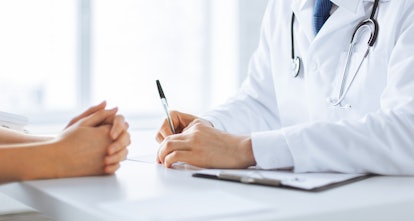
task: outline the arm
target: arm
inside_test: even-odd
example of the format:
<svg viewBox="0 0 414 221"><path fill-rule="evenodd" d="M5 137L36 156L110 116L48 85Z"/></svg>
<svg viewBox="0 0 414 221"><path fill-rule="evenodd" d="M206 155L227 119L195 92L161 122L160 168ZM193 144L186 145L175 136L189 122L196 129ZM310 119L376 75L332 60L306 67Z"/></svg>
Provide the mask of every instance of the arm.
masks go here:
<svg viewBox="0 0 414 221"><path fill-rule="evenodd" d="M28 134L27 134L13 130L1 127L0 128L0 148L4 145L14 144L19 143L27 143L40 142L47 141L52 139L52 137L42 136L36 136Z"/></svg>
<svg viewBox="0 0 414 221"><path fill-rule="evenodd" d="M39 136L22 133L17 131L4 128L0 127L0 145L9 144L25 143L40 142L51 140L54 137L43 136ZM81 114L73 118L66 127L67 128L76 123L82 119L89 116L97 111L105 109L106 105L105 101L97 105L91 107L87 110ZM104 122L108 124L114 121L114 127L111 132L114 133L120 133L124 128L122 126L123 122L123 117L121 116L115 117L111 115L108 119L104 119ZM118 137L114 136L112 137L115 139Z"/></svg>
<svg viewBox="0 0 414 221"><path fill-rule="evenodd" d="M227 133L214 128L212 124L208 121L193 115L178 112L172 110L170 114L177 134L171 135L171 131L166 118L155 138L161 144L157 156L157 162L167 167L171 167L176 162L185 162L195 166L206 168L244 168L255 165L255 161L253 155L251 145L251 140L249 136L238 136Z"/></svg>
<svg viewBox="0 0 414 221"><path fill-rule="evenodd" d="M414 79L413 75L414 59L414 42L411 38L414 34L414 26L412 22L414 18L412 11L413 4L407 0L405 4L396 3L400 8L393 7L392 12L401 11L394 16L401 16L402 19L395 19L396 25L389 25L397 28L390 33L397 38L387 43L393 44L390 50L387 72L387 84L381 95L380 108L375 112L367 113L366 117L356 120L347 120L339 122L320 122L284 129L283 133L287 141L295 163L295 172L333 171L351 173L372 173L388 175L414 175L414 138L413 134L414 128ZM383 37L386 32L382 32Z"/></svg>
<svg viewBox="0 0 414 221"><path fill-rule="evenodd" d="M40 178L56 177L55 166L52 162L54 152L52 150L56 145L49 141L44 142L37 142L37 143L2 145L0 149L0 162L2 162L0 169L0 183L21 180L37 179Z"/></svg>
<svg viewBox="0 0 414 221"><path fill-rule="evenodd" d="M269 33L266 27L268 24L264 23L262 28L261 39L259 46L252 58L249 67L249 74L247 79L243 83L242 88L238 94L225 104L205 114L202 118L195 116L172 111L171 116L176 129L181 134L171 135L167 122L165 120L157 136L157 140L160 144L160 148L158 154L158 162L170 167L174 163L179 161L189 163L193 165L208 168L245 168L256 164L252 150L252 142L250 136L246 135L252 131L263 130L274 128L280 128L280 122L277 110L276 96L274 94L273 82L270 74L271 70L269 59L267 56L269 48L267 40ZM271 1L264 19L270 17Z"/></svg>
<svg viewBox="0 0 414 221"><path fill-rule="evenodd" d="M398 11L403 19L396 21L392 27L397 27L392 31L387 31L392 34L386 36L396 36L395 40L387 41L386 45L395 44L388 49L389 57L387 71L387 84L382 93L380 103L380 108L376 111L368 113L362 118L331 122L313 122L276 130L272 130L252 133L252 144L255 156L262 155L260 159L256 157L257 164L265 169L278 168L277 157L293 157L292 165L296 172L318 172L331 171L347 173L372 173L388 175L414 175L414 138L413 134L414 128L414 81L412 67L414 67L414 43L412 39L414 32L412 3L395 3L395 5L407 6L403 8L393 7L393 12ZM278 141L285 141L289 151L284 155L273 154L278 149L285 145ZM166 157L178 148L171 144L167 152ZM387 32L381 32L384 40ZM377 84L373 80L370 84ZM264 147L258 150L258 146ZM261 154L256 154L260 150Z"/></svg>
<svg viewBox="0 0 414 221"><path fill-rule="evenodd" d="M109 134L111 130L111 125L100 125L105 119L113 117L117 110L100 110L78 121L66 129L58 136L52 139L42 142L2 145L0 149L0 162L2 162L0 169L0 182L37 179L68 177L93 175L112 174L119 166L119 161L124 160L127 153L126 147L129 143L129 135L126 131L122 132L116 140L112 139ZM111 150L115 143L116 150ZM107 152L114 152L112 155Z"/></svg>
<svg viewBox="0 0 414 221"><path fill-rule="evenodd" d="M158 153L158 163L162 164L166 167L170 167L177 162L185 162L198 167L207 168L246 168L256 164L254 157L253 157L251 140L249 136L237 135L230 134L214 128L209 123L204 120L199 119L195 119L182 133L168 136L162 140Z"/></svg>

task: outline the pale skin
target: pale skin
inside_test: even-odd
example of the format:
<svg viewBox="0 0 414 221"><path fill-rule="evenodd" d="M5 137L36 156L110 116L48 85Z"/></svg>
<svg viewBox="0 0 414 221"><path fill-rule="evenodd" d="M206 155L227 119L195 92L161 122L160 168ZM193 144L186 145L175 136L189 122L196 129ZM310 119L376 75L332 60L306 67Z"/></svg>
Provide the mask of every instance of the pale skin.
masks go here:
<svg viewBox="0 0 414 221"><path fill-rule="evenodd" d="M170 113L176 134L172 134L171 130L167 121L165 119L155 139L160 143L157 160L161 164L168 168L172 167L173 163L182 162L187 163L198 167L207 168L245 168L256 165L252 150L251 138L247 135L245 136L229 134L214 128L212 124L208 121L193 115L183 113L176 111L171 111Z"/></svg>
<svg viewBox="0 0 414 221"><path fill-rule="evenodd" d="M69 177L112 174L119 168L121 161L125 159L128 152L127 147L130 143L130 136L128 132L128 125L125 121L123 115L117 115L117 108L106 110L106 102L102 103L89 109L73 119L61 133L54 137L28 135L23 133L4 128L0 128L0 183L15 181Z"/></svg>

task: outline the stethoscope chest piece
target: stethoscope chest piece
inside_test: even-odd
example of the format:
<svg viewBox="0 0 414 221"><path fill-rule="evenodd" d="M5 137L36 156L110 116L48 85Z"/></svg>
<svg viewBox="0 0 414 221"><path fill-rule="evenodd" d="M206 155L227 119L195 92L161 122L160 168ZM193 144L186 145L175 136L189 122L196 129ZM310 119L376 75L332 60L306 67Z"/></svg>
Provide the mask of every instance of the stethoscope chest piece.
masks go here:
<svg viewBox="0 0 414 221"><path fill-rule="evenodd" d="M292 59L291 68L291 72L292 76L296 78L299 75L300 71L301 60L300 57L296 56L296 57Z"/></svg>

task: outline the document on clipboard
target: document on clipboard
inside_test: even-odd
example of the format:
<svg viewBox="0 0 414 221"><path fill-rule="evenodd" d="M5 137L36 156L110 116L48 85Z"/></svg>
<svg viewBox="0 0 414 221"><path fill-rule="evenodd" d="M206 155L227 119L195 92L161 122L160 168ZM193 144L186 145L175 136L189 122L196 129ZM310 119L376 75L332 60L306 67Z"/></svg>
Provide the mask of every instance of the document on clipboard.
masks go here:
<svg viewBox="0 0 414 221"><path fill-rule="evenodd" d="M239 182L247 184L254 184L289 188L310 191L320 191L328 189L366 178L369 176L366 174L352 174L330 173L295 173L290 171L270 170L246 169L242 170L224 169L204 169L193 173L193 177L209 178L230 181Z"/></svg>

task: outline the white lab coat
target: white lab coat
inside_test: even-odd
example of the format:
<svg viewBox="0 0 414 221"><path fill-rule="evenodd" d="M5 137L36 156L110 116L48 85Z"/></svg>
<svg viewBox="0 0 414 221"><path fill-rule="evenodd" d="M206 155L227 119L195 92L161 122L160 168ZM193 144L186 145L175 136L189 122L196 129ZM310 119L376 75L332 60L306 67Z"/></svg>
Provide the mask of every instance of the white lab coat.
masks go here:
<svg viewBox="0 0 414 221"><path fill-rule="evenodd" d="M251 133L254 156L259 167L266 168L279 168L293 166L296 172L309 172L332 171L350 173L368 173L402 175L414 174L414 0L380 0L377 17L379 25L379 34L378 39L358 73L343 103L352 105L351 109L342 109L331 105L326 100L336 92L338 76L341 76L345 60L345 55L355 26L370 15L374 0L331 0L338 6L317 35L313 34L312 24L313 0L275 0L270 1L263 20L261 38L258 48L251 59L248 76L237 95L225 104L207 113L204 117L212 122L215 127L236 134ZM303 59L303 65L299 78L293 78L290 71L291 61L290 21L293 10L295 14L295 53ZM366 48L367 34L357 46L351 60L350 70L355 70Z"/></svg>

